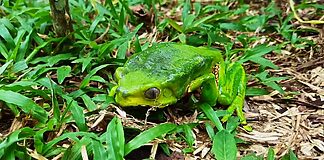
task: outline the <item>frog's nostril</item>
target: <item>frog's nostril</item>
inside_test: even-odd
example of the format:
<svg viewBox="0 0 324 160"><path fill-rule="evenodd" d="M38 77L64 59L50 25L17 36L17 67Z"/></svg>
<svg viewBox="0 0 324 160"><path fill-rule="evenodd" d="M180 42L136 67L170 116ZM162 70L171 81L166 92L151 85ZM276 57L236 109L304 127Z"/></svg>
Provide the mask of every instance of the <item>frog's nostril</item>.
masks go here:
<svg viewBox="0 0 324 160"><path fill-rule="evenodd" d="M126 98L128 95L126 91L122 91L121 93L124 98Z"/></svg>
<svg viewBox="0 0 324 160"><path fill-rule="evenodd" d="M122 90L119 86L116 90L117 93L121 95L121 96L125 98L125 97L129 96L128 95L127 91L123 90Z"/></svg>

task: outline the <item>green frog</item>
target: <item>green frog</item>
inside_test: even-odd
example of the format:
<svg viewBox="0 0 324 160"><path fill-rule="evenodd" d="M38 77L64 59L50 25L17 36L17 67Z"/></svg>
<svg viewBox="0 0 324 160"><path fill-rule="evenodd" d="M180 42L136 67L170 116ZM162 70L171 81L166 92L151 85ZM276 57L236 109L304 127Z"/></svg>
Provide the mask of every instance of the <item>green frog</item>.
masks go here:
<svg viewBox="0 0 324 160"><path fill-rule="evenodd" d="M246 121L242 109L244 102L245 93L247 80L244 69L241 64L234 62L225 62L220 51L201 47L195 47L187 45L172 43L159 43L141 52L132 55L126 62L123 67L118 67L114 75L117 85L110 90L110 95L114 96L116 103L123 107L132 106L153 106L162 108L175 103L186 95L198 91L199 95L198 101L214 106L218 103L222 105L228 105L227 114L221 119L224 123L235 111L240 119L241 124L245 125Z"/></svg>

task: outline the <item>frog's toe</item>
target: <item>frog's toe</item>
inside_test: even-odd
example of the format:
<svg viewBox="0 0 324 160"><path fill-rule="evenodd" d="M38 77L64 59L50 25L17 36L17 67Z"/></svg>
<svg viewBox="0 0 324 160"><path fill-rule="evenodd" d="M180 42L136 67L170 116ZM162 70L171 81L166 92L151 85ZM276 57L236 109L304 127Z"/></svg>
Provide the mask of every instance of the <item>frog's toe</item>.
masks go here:
<svg viewBox="0 0 324 160"><path fill-rule="evenodd" d="M229 117L231 117L231 114L226 114L221 120L223 123L228 121Z"/></svg>
<svg viewBox="0 0 324 160"><path fill-rule="evenodd" d="M253 130L252 126L248 125L243 125L243 127L246 131L251 132Z"/></svg>

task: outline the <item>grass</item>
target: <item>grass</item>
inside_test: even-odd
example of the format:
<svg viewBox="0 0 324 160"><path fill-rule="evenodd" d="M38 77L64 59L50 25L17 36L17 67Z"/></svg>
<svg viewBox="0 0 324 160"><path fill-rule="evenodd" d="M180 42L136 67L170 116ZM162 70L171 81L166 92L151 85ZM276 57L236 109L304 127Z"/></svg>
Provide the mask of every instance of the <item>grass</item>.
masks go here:
<svg viewBox="0 0 324 160"><path fill-rule="evenodd" d="M320 31L316 25L322 20L300 22L313 24L306 27L299 27L295 24L301 20L296 17L296 9L312 9L307 18L317 18L323 14L324 6L320 4L304 2L294 5L293 12L286 12L274 2L267 2L246 4L242 1L191 2L188 0L176 2L170 2L159 0L114 1L108 0L104 2L94 1L70 0L70 11L74 32L66 37L56 37L53 30L48 1L17 1L1 0L0 8L0 120L4 122L0 128L0 159L40 159L44 158L77 159L122 159L127 156L132 160L131 153L150 142L152 146L152 153L150 158L154 159L157 149L163 150L164 154L172 156L171 151L181 151L183 155L194 157L193 153L197 150L198 131L207 133L203 140L210 149L209 158L226 159L237 159L237 153L246 142L236 136L239 131L239 119L233 115L225 125L218 119L224 115L224 111L201 105L202 112L197 113L190 110L192 121L167 121L161 116L167 109L150 114L148 121L129 114L113 104L114 100L109 95L109 90L116 84L112 79L115 68L123 65L129 55L144 50L154 43L169 41L197 46L204 46L217 48L223 51L226 60L236 61L244 65L248 73L249 83L246 95L251 96L267 95L276 90L282 95L291 94L278 83L291 78L275 73L282 66L270 58L281 54L281 51L290 48L295 51L318 47L316 42L305 37L309 34L319 35ZM293 151L286 147L286 154L277 155L271 146L266 155L257 155L253 153L246 155L241 159L276 159L298 159ZM178 112L170 112L171 118L178 118L188 114L171 115Z"/></svg>

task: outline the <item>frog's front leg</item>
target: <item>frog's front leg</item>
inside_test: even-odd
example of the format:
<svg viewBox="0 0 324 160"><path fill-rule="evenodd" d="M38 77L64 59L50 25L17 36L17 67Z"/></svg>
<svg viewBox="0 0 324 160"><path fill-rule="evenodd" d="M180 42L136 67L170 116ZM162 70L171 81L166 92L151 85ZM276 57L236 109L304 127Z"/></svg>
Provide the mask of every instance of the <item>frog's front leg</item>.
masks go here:
<svg viewBox="0 0 324 160"><path fill-rule="evenodd" d="M201 89L199 101L208 103L209 105L214 106L216 105L218 94L218 88L216 84L216 81L215 76L213 73L209 73L201 76L192 81L188 87L187 92L190 93L198 89Z"/></svg>
<svg viewBox="0 0 324 160"><path fill-rule="evenodd" d="M243 110L244 100L245 96L246 84L247 81L244 69L242 65L238 63L232 62L234 63L229 63L223 62L219 64L218 80L219 94L218 98L218 102L223 105L229 105L228 110L227 108L227 113L222 119L223 122L227 121L228 119L233 113L236 109L237 116L239 117L240 121L241 124L246 125L246 118L244 117Z"/></svg>

